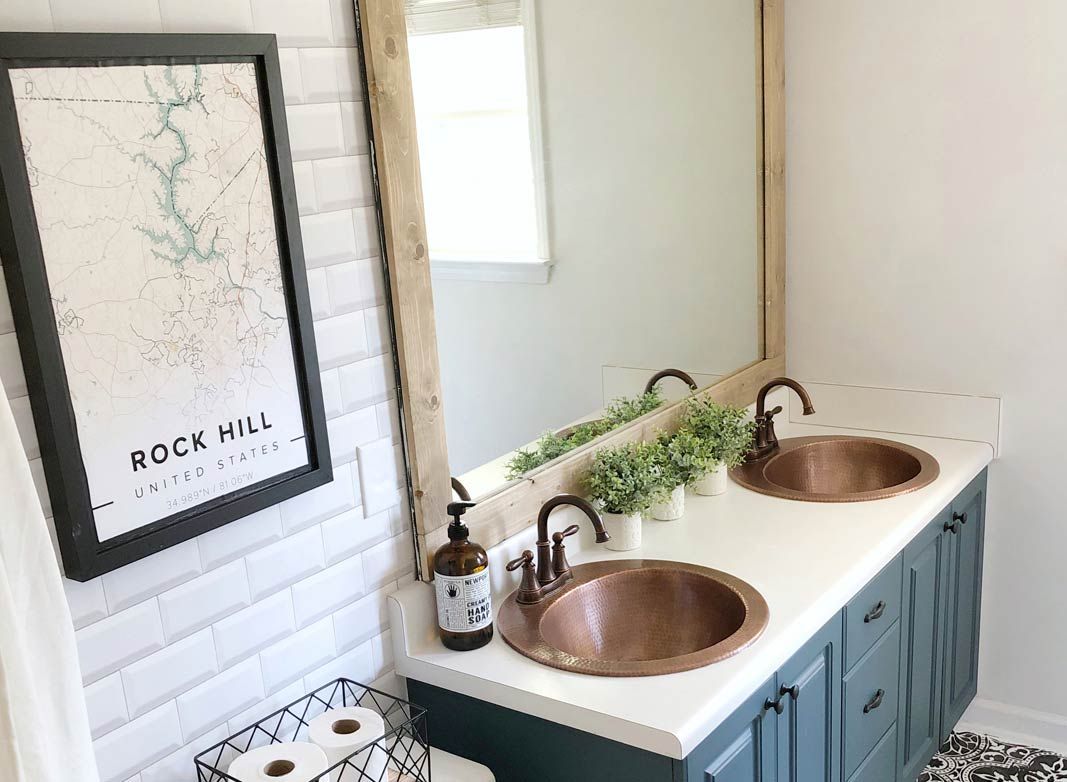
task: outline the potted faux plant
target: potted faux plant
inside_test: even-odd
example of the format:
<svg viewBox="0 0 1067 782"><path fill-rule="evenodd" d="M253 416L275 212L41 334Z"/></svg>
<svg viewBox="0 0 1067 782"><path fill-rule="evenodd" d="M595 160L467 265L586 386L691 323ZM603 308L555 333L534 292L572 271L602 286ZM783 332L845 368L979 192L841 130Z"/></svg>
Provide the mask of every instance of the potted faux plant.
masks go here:
<svg viewBox="0 0 1067 782"><path fill-rule="evenodd" d="M668 498L653 505L651 512L654 519L665 521L676 520L684 515L685 488L699 482L716 467L716 454L712 443L700 437L690 429L682 428L671 435L664 435L659 438L665 483L670 493Z"/></svg>
<svg viewBox="0 0 1067 782"><path fill-rule="evenodd" d="M665 495L659 445L654 442L635 442L616 447L603 449L597 452L585 480L586 489L601 508L606 528L612 539L606 544L609 549L623 551L638 548L641 544L641 530L642 516Z"/></svg>
<svg viewBox="0 0 1067 782"><path fill-rule="evenodd" d="M715 495L724 493L728 485L727 470L743 463L753 444L755 425L748 417L746 409L725 405L706 399L693 399L688 402L683 420L683 427L692 431L697 437L706 441L710 450L710 465L705 475L693 481L692 486L695 493L702 495Z"/></svg>

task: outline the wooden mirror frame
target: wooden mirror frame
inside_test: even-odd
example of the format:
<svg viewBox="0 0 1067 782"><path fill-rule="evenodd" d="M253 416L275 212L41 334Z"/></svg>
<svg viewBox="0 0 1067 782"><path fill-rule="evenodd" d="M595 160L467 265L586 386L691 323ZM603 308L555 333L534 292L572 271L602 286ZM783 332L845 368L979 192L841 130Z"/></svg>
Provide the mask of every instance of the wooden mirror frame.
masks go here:
<svg viewBox="0 0 1067 782"><path fill-rule="evenodd" d="M399 405L413 511L419 576L432 578L431 554L447 540L445 507L452 497L428 251L403 0L356 0L357 30L365 70L364 82L373 128L371 144L394 329L394 345L401 391ZM763 109L762 137L755 140L762 177L757 190L763 205L758 222L758 305L763 313L758 343L762 357L694 395L732 404L749 406L765 381L785 373L785 141L783 0L753 0L756 17L757 95ZM464 516L472 537L487 549L531 525L544 501L560 492L582 493L579 483L597 448L653 437L655 432L676 427L682 408L681 401L661 408L543 466L485 498Z"/></svg>

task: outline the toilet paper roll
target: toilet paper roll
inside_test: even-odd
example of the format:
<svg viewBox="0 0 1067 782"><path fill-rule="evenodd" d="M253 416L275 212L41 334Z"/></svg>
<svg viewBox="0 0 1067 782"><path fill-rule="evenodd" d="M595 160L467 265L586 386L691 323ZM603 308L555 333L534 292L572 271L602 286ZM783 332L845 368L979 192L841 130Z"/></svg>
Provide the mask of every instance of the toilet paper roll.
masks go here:
<svg viewBox="0 0 1067 782"><path fill-rule="evenodd" d="M386 731L384 720L378 712L360 707L345 707L331 710L311 720L308 730L309 740L324 750L328 760L328 766L332 766L382 737ZM329 782L346 782L350 779L386 780L387 753L380 747L376 747L351 759L350 763L364 773L364 777L343 766L331 773Z"/></svg>
<svg viewBox="0 0 1067 782"><path fill-rule="evenodd" d="M311 782L320 778L330 766L325 750L314 744L305 742L285 742L268 745L251 750L237 757L231 764L227 772L232 777L242 782Z"/></svg>

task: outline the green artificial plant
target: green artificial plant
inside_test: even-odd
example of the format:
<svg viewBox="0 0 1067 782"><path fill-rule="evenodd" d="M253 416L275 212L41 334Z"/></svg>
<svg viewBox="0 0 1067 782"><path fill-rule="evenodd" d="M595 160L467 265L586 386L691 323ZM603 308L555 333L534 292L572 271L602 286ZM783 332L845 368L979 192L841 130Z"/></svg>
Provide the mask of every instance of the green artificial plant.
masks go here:
<svg viewBox="0 0 1067 782"><path fill-rule="evenodd" d="M607 513L626 515L644 514L653 504L665 500L671 490L664 485L664 469L662 457L662 446L656 442L633 442L621 446L598 450L583 483L592 497Z"/></svg>
<svg viewBox="0 0 1067 782"><path fill-rule="evenodd" d="M713 468L720 464L729 467L736 467L743 463L746 455L752 449L756 424L748 418L747 410L729 405L723 405L709 399L690 399L687 403L681 427L692 431L695 436L707 441L713 461Z"/></svg>

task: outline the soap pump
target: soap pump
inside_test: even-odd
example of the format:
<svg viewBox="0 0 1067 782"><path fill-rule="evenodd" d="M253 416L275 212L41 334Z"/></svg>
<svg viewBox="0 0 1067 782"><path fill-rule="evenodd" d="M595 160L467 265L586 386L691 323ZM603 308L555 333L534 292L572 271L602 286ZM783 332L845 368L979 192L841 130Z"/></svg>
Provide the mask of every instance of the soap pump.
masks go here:
<svg viewBox="0 0 1067 782"><path fill-rule="evenodd" d="M493 637L491 589L487 554L483 547L469 540L469 530L462 520L463 514L477 503L467 501L458 501L447 504L447 513L454 518L446 530L450 541L436 551L433 562L440 638L447 648L458 651L469 651L487 645Z"/></svg>

